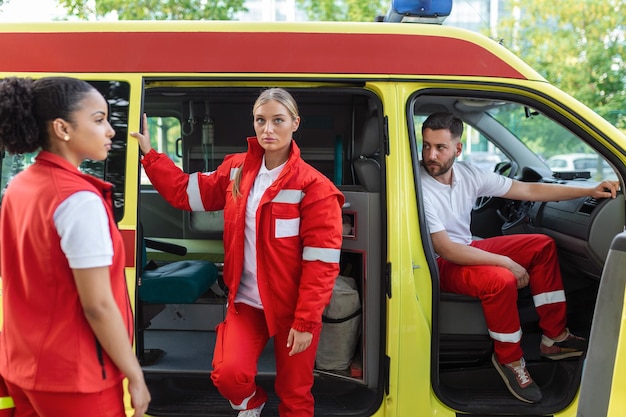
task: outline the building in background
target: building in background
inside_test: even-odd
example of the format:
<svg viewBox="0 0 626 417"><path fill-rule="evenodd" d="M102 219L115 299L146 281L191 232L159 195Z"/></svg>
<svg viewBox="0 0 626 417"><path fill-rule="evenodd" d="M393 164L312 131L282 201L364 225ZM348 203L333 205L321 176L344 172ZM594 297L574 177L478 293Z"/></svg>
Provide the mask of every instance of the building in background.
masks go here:
<svg viewBox="0 0 626 417"><path fill-rule="evenodd" d="M453 4L451 15L445 20L444 25L460 27L475 31L480 31L489 30L493 33L498 18L498 14L506 0L456 0ZM242 21L306 21L307 17L305 12L299 9L296 0L247 0L245 5L248 9L248 12L236 14L236 19Z"/></svg>
<svg viewBox="0 0 626 417"><path fill-rule="evenodd" d="M503 5L507 0L454 0L451 14L444 23L444 25L456 26L476 31L493 30L497 21L499 11L503 10ZM236 14L235 20L246 21L308 21L305 11L299 9L296 0L246 0L246 5L248 12ZM64 18L66 13L64 9L56 4L56 0L12 0L3 5L0 11L0 21L49 21Z"/></svg>
<svg viewBox="0 0 626 417"><path fill-rule="evenodd" d="M459 27L479 32L483 32L488 29L490 34L494 34L499 15L504 9L504 5L507 0L457 0L453 2L451 14L444 23L444 25Z"/></svg>
<svg viewBox="0 0 626 417"><path fill-rule="evenodd" d="M249 12L236 14L236 20L245 21L307 21L306 14L302 11L297 10L296 0L247 0L245 5Z"/></svg>

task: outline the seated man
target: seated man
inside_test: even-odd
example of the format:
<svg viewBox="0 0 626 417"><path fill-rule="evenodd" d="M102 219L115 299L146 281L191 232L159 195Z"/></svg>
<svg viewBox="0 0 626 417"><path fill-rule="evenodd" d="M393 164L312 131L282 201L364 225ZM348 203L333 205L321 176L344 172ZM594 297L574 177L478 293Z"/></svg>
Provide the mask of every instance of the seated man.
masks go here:
<svg viewBox="0 0 626 417"><path fill-rule="evenodd" d="M426 217L438 263L442 291L469 295L480 298L490 336L494 342L493 364L510 391L516 398L529 403L539 402L542 397L541 390L528 373L520 344L522 334L517 306L518 289L529 285L543 334L540 349L541 356L554 360L581 356L586 346L586 340L570 333L566 325L566 300L554 242L549 236L538 234L525 234L501 236L474 241L470 231L471 212L474 201L481 196L494 196L527 201L557 201L589 196L596 198L615 198L619 185L618 181L604 181L595 188L574 187L555 184L520 182L495 173L483 171L465 162L454 162L462 150L461 138L463 130L463 121L449 113L435 113L428 117L422 127L423 141L421 179Z"/></svg>

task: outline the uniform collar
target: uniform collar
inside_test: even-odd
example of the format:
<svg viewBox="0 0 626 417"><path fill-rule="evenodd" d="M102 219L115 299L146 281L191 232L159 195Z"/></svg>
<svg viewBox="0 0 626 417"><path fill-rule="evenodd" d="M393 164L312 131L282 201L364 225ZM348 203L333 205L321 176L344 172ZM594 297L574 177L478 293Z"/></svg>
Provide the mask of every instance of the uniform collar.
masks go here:
<svg viewBox="0 0 626 417"><path fill-rule="evenodd" d="M58 155L48 151L43 150L38 153L35 159L38 162L44 163L49 165L53 165L57 166L66 170L80 173L79 169L72 164L64 158Z"/></svg>
<svg viewBox="0 0 626 417"><path fill-rule="evenodd" d="M455 169L457 162L455 161L450 169L451 175L451 184L446 184L439 181L428 173L428 172L422 160L420 164L423 175L431 182L439 187L446 188L446 187L453 188L459 184L463 180L462 176L458 176L458 170Z"/></svg>
<svg viewBox="0 0 626 417"><path fill-rule="evenodd" d="M36 163L44 165L56 167L77 175L103 190L107 190L112 189L113 185L94 176L82 173L80 170L64 158L49 151L41 150L35 159Z"/></svg>
<svg viewBox="0 0 626 417"><path fill-rule="evenodd" d="M276 167L271 170L267 169L265 165L265 157L263 156L260 169L258 175L265 174L269 175L269 176L272 180L272 181L276 180L280 173L283 169L287 163L287 161Z"/></svg>
<svg viewBox="0 0 626 417"><path fill-rule="evenodd" d="M248 147L248 151L260 159L264 154L264 150L258 142L257 137L247 137ZM290 145L290 151L288 161L299 158L300 156L300 150L293 138Z"/></svg>

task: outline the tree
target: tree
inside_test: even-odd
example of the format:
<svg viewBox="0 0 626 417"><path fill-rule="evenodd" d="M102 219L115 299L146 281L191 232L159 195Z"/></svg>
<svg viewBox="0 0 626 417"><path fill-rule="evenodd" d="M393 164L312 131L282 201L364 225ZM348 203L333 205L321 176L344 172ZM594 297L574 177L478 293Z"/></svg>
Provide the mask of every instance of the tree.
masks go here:
<svg viewBox="0 0 626 417"><path fill-rule="evenodd" d="M376 17L386 13L387 0L361 1L363 0L297 0L297 4L305 11L308 19L315 21L375 21Z"/></svg>
<svg viewBox="0 0 626 417"><path fill-rule="evenodd" d="M511 49L549 81L587 105L622 130L626 129L626 49L626 13L626 0L582 0L578 1L564 0L510 0L508 10L502 15L511 17L500 19L497 36Z"/></svg>
<svg viewBox="0 0 626 417"><path fill-rule="evenodd" d="M119 20L232 20L236 12L247 11L244 5L245 0L213 0L209 1L201 0L137 0L133 1L125 0L57 0L58 4L64 7L67 11L68 16L74 16L84 20L91 18L100 19L115 12Z"/></svg>

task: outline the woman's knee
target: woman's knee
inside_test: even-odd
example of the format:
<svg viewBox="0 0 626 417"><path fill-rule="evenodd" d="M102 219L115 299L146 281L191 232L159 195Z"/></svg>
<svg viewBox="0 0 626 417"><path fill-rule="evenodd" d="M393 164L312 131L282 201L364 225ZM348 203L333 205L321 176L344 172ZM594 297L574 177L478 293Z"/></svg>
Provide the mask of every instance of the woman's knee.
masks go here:
<svg viewBox="0 0 626 417"><path fill-rule="evenodd" d="M254 380L255 372L247 371L240 361L223 361L219 364L215 364L211 376L213 381L216 386L222 385L224 383L229 384L246 384Z"/></svg>

